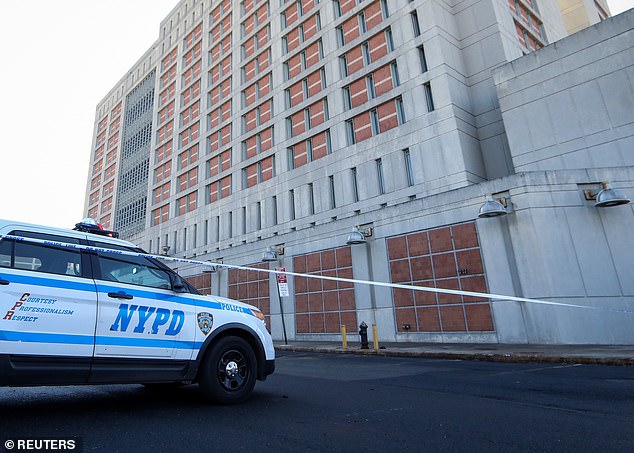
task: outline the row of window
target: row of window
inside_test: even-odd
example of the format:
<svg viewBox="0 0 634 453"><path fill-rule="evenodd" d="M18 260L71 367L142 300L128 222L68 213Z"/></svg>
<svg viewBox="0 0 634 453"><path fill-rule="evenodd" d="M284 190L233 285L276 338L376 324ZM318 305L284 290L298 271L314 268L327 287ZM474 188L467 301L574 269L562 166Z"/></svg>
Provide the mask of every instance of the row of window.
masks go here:
<svg viewBox="0 0 634 453"><path fill-rule="evenodd" d="M308 183L301 190L305 191L303 199L306 204L298 205L299 200L296 199L296 189L288 190L288 212L290 221L296 220L297 213L301 212L306 215L312 215L316 214L315 193L315 187L313 183ZM251 179L270 179L269 175L274 174L274 160L273 156L243 169L243 188L252 185ZM210 204L230 195L232 191L232 183L231 174L207 185L205 189L205 203ZM175 215L177 216L196 210L198 192L195 190L175 200ZM336 177L349 177L349 186L345 183L351 190L351 202L360 202L360 186L359 173L357 167L351 167L348 172ZM381 195L387 193L386 177L384 168L383 159L379 158L374 161L377 193ZM415 182L410 152L408 148L401 151L405 172L403 176L408 186L413 186ZM335 185L335 175L328 175L328 181L327 202L329 209L335 209L341 206L341 201L337 199L337 193ZM167 220L169 215L169 203L152 210L152 224L156 225ZM272 206L268 212L266 225L270 226L278 224L278 196L273 196L270 201ZM255 202L255 211L258 221L251 223L259 230L262 224L262 217L261 202ZM246 217L247 207L241 208L243 223L242 234L246 234ZM169 183L166 188L162 186L156 190L169 192ZM231 232L227 237L234 237ZM227 215L232 216L231 211Z"/></svg>
<svg viewBox="0 0 634 453"><path fill-rule="evenodd" d="M406 122L402 99L401 97L397 97L370 110L359 114L350 119L346 120L346 137L348 145L352 145L384 132Z"/></svg>

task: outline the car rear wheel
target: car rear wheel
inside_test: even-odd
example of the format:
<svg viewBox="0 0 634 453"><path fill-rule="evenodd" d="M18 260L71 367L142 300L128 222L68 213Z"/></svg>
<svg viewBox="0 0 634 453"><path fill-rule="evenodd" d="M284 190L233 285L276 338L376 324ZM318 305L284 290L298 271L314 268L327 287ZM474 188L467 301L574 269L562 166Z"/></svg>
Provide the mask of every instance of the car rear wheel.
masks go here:
<svg viewBox="0 0 634 453"><path fill-rule="evenodd" d="M257 361L254 351L247 341L240 337L230 336L221 339L207 352L201 366L199 381L199 385L204 395L211 400L223 404L235 404L244 401L251 393L255 385L257 370Z"/></svg>

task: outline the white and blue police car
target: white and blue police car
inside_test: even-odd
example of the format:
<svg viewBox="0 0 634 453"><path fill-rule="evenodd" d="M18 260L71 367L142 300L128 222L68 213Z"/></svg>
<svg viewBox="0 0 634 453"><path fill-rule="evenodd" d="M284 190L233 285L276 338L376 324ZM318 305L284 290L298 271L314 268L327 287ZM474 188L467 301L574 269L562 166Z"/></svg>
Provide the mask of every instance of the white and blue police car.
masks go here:
<svg viewBox="0 0 634 453"><path fill-rule="evenodd" d="M206 398L224 404L240 403L250 396L256 380L263 380L275 370L275 354L272 339L266 328L263 314L255 307L230 299L202 295L174 271L133 244L116 238L116 233L102 229L93 221L84 221L71 230L0 220L0 386L14 386L137 383L147 384L170 383L198 383Z"/></svg>

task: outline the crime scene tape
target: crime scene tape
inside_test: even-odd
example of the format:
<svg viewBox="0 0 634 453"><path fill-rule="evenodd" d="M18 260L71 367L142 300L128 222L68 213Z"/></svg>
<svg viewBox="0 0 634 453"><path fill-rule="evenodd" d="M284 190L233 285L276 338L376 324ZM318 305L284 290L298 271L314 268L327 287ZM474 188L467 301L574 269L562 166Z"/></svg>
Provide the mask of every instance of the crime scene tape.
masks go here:
<svg viewBox="0 0 634 453"><path fill-rule="evenodd" d="M140 257L172 262L209 267L215 270L222 268L263 272L274 274L283 274L292 276L344 282L418 291L486 298L495 300L521 302L549 306L555 306L593 310L608 311L617 313L634 314L634 311L565 303L503 295L487 293L410 285L406 285L398 283L393 283L317 275L248 267L223 263L219 263L158 255L77 244L11 235L0 235L0 239L6 239L21 242L31 242L49 246L101 253L107 253L122 256Z"/></svg>

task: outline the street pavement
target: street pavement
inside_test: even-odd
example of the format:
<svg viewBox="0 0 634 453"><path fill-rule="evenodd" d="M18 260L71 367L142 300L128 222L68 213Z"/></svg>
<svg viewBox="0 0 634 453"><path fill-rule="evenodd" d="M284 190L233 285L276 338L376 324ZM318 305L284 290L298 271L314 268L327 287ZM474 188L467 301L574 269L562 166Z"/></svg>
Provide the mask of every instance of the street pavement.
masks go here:
<svg viewBox="0 0 634 453"><path fill-rule="evenodd" d="M217 406L205 401L197 385L144 387L140 385L0 388L0 445L27 439L76 439L83 453L275 452L384 452L583 453L632 451L634 443L634 367L575 364L496 363L484 361L280 351L276 359L276 371L263 382L258 382L251 398L238 406Z"/></svg>
<svg viewBox="0 0 634 453"><path fill-rule="evenodd" d="M361 349L360 342L348 342L348 348L344 350L342 343L332 342L300 341L289 341L287 345L282 342L275 342L275 346L278 351L284 351L378 355L383 356L440 358L502 362L563 363L618 365L625 365L634 366L634 345L543 345L521 344L482 344L472 343L468 344L393 342L387 343L380 342L378 351L373 349L373 342L369 341L369 349Z"/></svg>

